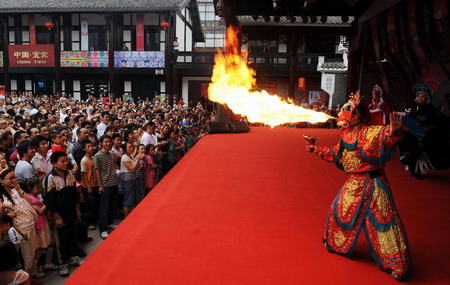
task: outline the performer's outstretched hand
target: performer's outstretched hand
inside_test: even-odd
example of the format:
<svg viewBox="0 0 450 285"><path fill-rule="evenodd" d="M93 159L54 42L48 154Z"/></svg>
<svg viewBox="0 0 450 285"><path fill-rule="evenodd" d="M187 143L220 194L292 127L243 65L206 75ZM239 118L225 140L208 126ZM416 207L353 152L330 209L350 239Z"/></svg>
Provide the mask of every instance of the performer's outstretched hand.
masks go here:
<svg viewBox="0 0 450 285"><path fill-rule="evenodd" d="M400 113L392 112L390 115L390 135L394 134L397 131L402 128L402 115L398 114Z"/></svg>

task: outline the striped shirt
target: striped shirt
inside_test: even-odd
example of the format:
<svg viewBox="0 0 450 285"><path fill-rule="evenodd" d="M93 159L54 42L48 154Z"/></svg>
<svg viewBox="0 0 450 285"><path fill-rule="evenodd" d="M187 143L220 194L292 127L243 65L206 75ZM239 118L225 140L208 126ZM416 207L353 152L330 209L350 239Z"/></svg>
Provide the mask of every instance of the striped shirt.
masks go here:
<svg viewBox="0 0 450 285"><path fill-rule="evenodd" d="M100 185L106 187L118 185L115 163L114 162L114 155L111 151L106 153L102 151L98 151L93 157L94 161L94 165L95 169L99 169L101 178Z"/></svg>

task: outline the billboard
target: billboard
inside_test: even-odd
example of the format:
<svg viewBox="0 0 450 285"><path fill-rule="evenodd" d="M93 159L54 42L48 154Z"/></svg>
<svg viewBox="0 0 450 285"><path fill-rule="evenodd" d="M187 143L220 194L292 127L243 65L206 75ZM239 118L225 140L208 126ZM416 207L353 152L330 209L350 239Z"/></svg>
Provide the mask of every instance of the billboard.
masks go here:
<svg viewBox="0 0 450 285"><path fill-rule="evenodd" d="M46 44L40 45L8 45L9 53L9 66L14 67L55 67L54 45Z"/></svg>

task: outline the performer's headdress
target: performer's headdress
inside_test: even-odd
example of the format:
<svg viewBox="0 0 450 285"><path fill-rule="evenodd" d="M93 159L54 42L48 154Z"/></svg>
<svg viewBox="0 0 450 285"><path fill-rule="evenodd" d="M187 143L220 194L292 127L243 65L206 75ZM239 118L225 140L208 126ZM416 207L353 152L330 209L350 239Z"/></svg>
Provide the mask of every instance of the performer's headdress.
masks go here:
<svg viewBox="0 0 450 285"><path fill-rule="evenodd" d="M377 84L373 87L373 91L376 91L380 98L383 96L383 92L381 87Z"/></svg>
<svg viewBox="0 0 450 285"><path fill-rule="evenodd" d="M365 112L359 108L358 107L360 103L361 99L359 90L357 91L355 95L352 93L348 102L344 104L341 110L338 115L338 120L337 125L340 127L345 128L349 126L350 120L354 110L358 108L358 110L361 114L362 118L365 114Z"/></svg>
<svg viewBox="0 0 450 285"><path fill-rule="evenodd" d="M413 90L414 94L416 95L415 102L417 102L417 95L420 93L422 93L426 95L427 97L427 103L431 103L432 89L428 84L423 83L419 83L419 84L414 85Z"/></svg>

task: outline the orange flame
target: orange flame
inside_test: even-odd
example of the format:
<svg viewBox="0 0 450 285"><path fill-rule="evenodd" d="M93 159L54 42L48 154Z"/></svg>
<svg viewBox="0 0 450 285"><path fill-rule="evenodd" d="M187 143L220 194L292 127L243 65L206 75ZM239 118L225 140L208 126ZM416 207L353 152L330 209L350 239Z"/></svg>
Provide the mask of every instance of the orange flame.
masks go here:
<svg viewBox="0 0 450 285"><path fill-rule="evenodd" d="M231 27L227 29L226 52L224 53L219 50L215 57L215 65L213 70L212 81L209 85L208 90L208 97L212 101L227 105L235 114L239 114L245 116L249 121L254 123L259 122L266 124L272 127L285 123L306 122L314 123L321 122L325 122L332 117L324 113L311 110L295 105L289 100L288 102L276 95L271 95L265 91L253 91L256 86L256 72L248 66L247 61L248 53L238 51L239 46L237 34L240 32L237 28Z"/></svg>

